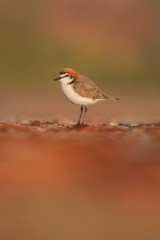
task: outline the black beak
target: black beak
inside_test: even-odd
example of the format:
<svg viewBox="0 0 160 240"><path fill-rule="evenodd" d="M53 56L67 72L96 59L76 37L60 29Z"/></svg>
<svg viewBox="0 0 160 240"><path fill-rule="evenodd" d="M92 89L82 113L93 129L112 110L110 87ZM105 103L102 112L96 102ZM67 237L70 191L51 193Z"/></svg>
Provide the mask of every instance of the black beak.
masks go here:
<svg viewBox="0 0 160 240"><path fill-rule="evenodd" d="M52 80L56 81L62 79L60 78L62 77L58 77Z"/></svg>

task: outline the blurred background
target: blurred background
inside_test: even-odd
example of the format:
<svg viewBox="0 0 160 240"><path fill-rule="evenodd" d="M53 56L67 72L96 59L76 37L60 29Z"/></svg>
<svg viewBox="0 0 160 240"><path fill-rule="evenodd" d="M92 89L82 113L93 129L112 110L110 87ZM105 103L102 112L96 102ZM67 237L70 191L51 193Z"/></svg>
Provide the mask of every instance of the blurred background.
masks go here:
<svg viewBox="0 0 160 240"><path fill-rule="evenodd" d="M90 78L106 93L120 98L120 102L105 102L89 107L87 119L91 124L125 123L156 122L160 121L160 110L159 106L160 96L160 4L158 0L53 0L13 0L0 0L0 122L22 123L20 125L0 125L0 240L50 239L89 240L118 240L156 240L160 239L159 223L160 219L160 168L159 164L160 148L160 132L158 127L147 132L146 128L130 130L126 128L120 130L108 129L100 132L95 128L88 128L84 130L55 132L51 129L47 136L40 127L37 132L22 126L35 119L62 123L66 126L78 120L79 109L65 100L61 92L59 83L53 82L53 78L57 77L63 68L69 67Z"/></svg>
<svg viewBox="0 0 160 240"><path fill-rule="evenodd" d="M121 113L118 115L124 115L129 109L131 104L132 109L136 108L143 102L139 110L135 115L144 110L144 116L147 111L151 113L157 102L157 95L159 98L160 76L160 32L159 23L160 19L159 8L159 1L118 0L98 1L83 0L53 1L48 0L18 1L0 0L0 23L1 27L0 40L0 81L1 111L1 120L7 118L12 120L12 116L14 116L35 117L52 117L61 113L57 105L58 102L63 104L65 102L60 90L59 84L52 81L64 67L70 67L93 80L98 86L110 95L115 95L121 98ZM62 107L64 111L64 116L67 117L67 113L72 114L75 108L68 103L59 107ZM111 109L115 107L115 113L119 111L120 105L116 106L111 104ZM156 109L152 115L155 120L157 115ZM92 110L91 106L91 119L93 119ZM102 106L104 110L104 104L98 106ZM102 115L100 111L97 115ZM72 118L76 119L73 114ZM130 102L132 97L133 102Z"/></svg>

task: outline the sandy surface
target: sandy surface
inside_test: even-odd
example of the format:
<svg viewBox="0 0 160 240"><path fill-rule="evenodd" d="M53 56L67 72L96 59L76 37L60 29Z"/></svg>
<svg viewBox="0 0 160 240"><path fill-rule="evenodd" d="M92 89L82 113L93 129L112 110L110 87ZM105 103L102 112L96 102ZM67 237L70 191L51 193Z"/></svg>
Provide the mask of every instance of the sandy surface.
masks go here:
<svg viewBox="0 0 160 240"><path fill-rule="evenodd" d="M85 126L78 127L73 123L64 123L57 121L33 121L23 120L23 122L11 123L0 122L0 188L1 196L0 205L1 209L0 222L0 229L1 239L99 239L159 239L160 235L159 225L160 215L160 210L159 206L160 196L160 123L144 124L99 124L91 123Z"/></svg>
<svg viewBox="0 0 160 240"><path fill-rule="evenodd" d="M48 95L44 94L25 94L20 92L15 94L1 94L0 109L0 121L10 122L20 122L23 120L34 120L36 119L46 121L52 121L56 119L63 123L68 123L77 121L80 112L80 108L66 101L59 87L57 90L57 94L51 92ZM106 92L111 95L121 98L119 101L110 101L100 102L94 105L90 105L88 108L87 119L88 123L95 123L99 124L114 122L121 123L143 123L160 122L160 110L159 106L160 98L159 94L147 93L141 95L141 91L131 90L116 92L114 90L110 91L104 90Z"/></svg>
<svg viewBox="0 0 160 240"><path fill-rule="evenodd" d="M58 98L53 95L30 96L18 93L16 97L12 95L2 95L0 103L0 192L0 240L6 240L65 239L74 240L85 239L90 240L105 239L156 240L160 239L160 232L159 228L160 216L160 124L159 97L147 95L142 97L137 95L115 94L121 98L119 102L103 102L89 107L87 115L87 125L79 127L75 125L79 114L79 108L65 101L63 95Z"/></svg>

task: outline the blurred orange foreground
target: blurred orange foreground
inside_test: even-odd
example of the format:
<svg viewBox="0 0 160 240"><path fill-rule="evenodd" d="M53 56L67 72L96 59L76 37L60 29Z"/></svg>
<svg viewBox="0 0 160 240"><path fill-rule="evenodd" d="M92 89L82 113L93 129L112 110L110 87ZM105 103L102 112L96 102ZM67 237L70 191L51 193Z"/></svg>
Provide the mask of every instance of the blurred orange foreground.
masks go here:
<svg viewBox="0 0 160 240"><path fill-rule="evenodd" d="M0 204L1 208L0 223L0 239L95 239L159 239L160 235L159 225L160 215L159 200L160 202L160 125L156 124L155 126L149 125L135 127L102 125L89 126L77 128L73 125L64 125L56 122L50 123L41 123L39 122L32 125L8 124L0 123L0 185L1 197Z"/></svg>

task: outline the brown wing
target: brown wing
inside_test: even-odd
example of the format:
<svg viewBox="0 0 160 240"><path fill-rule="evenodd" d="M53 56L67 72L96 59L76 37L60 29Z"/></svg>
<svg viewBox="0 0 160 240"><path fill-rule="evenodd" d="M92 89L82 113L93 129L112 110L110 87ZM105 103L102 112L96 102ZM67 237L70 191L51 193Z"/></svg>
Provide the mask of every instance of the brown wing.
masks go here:
<svg viewBox="0 0 160 240"><path fill-rule="evenodd" d="M97 99L104 99L113 100L114 98L103 93L91 80L86 77L82 75L79 75L79 78L74 81L73 85L72 85L76 93L78 93L80 96L90 98L94 100Z"/></svg>

